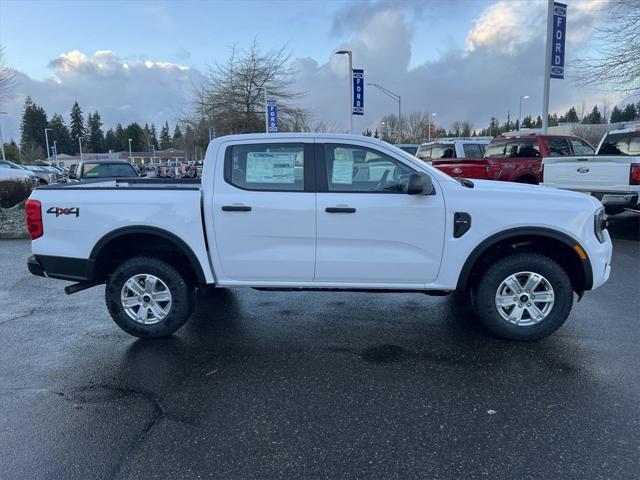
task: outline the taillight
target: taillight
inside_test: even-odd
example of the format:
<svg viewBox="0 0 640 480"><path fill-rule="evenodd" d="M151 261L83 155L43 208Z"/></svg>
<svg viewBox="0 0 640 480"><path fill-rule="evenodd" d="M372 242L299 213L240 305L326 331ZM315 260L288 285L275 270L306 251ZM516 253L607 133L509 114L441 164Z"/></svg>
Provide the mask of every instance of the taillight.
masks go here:
<svg viewBox="0 0 640 480"><path fill-rule="evenodd" d="M39 201L30 199L26 201L25 205L26 223L28 232L31 240L35 240L43 235L43 228L41 208L41 204Z"/></svg>
<svg viewBox="0 0 640 480"><path fill-rule="evenodd" d="M492 179L498 179L501 173L502 169L500 165L496 164L490 164L485 167L486 173L487 178Z"/></svg>
<svg viewBox="0 0 640 480"><path fill-rule="evenodd" d="M632 164L631 164L629 180L629 184L632 185L640 185L640 163L634 163Z"/></svg>

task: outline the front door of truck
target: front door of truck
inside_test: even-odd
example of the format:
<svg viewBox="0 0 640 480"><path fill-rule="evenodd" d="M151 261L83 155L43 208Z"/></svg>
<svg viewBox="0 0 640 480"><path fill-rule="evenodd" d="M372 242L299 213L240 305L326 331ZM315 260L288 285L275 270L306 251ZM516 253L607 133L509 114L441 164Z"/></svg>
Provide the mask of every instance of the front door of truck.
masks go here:
<svg viewBox="0 0 640 480"><path fill-rule="evenodd" d="M212 200L214 239L224 283L249 282L255 285L262 284L290 282L311 282L314 278L316 238L316 197L312 186L313 150L313 140L292 142L267 139L259 143L243 142L226 146L223 162L217 160Z"/></svg>
<svg viewBox="0 0 640 480"><path fill-rule="evenodd" d="M408 195L406 188L408 177L416 171L414 166L391 155L354 142L318 144L318 155L325 160L318 162L319 190L317 200L317 227L318 231L315 282L378 286L382 284L394 287L418 288L437 279L444 243L445 209L442 193L435 181L436 195Z"/></svg>

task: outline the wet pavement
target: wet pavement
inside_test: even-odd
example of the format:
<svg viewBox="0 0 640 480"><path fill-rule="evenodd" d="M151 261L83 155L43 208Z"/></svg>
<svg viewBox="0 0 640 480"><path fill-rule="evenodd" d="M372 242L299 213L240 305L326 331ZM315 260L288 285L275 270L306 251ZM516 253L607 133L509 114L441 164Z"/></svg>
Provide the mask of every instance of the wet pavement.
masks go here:
<svg viewBox="0 0 640 480"><path fill-rule="evenodd" d="M611 281L576 304L568 321L554 336L536 343L518 343L495 339L478 324L460 296L432 297L417 294L317 293L279 293L223 289L199 296L196 314L172 339L142 341L124 334L110 319L104 306L102 286L67 297L61 289L67 283L28 275L24 261L29 253L29 242L0 240L0 479L63 478L210 478L233 479L321 478L534 479L639 478L640 467L640 217L624 216L613 219L614 253Z"/></svg>

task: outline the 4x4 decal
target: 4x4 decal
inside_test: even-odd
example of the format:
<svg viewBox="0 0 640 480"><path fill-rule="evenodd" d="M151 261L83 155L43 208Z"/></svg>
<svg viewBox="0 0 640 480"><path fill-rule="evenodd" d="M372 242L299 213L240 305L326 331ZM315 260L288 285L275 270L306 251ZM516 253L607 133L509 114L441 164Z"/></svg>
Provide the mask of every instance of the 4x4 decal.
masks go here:
<svg viewBox="0 0 640 480"><path fill-rule="evenodd" d="M56 218L62 215L74 215L79 218L79 207L71 207L67 208L59 207L51 207L47 210L46 214L55 214Z"/></svg>

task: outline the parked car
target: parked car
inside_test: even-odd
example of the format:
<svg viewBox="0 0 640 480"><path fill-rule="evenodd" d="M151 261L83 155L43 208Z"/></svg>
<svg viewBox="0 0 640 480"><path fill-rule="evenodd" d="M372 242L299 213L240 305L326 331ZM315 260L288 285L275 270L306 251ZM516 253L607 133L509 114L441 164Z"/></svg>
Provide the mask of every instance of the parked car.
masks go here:
<svg viewBox="0 0 640 480"><path fill-rule="evenodd" d="M627 128L610 131L602 138L595 155L582 155L566 157L548 157L543 159L543 185L589 193L601 200L608 214L612 215L628 210L640 213L640 128Z"/></svg>
<svg viewBox="0 0 640 480"><path fill-rule="evenodd" d="M48 169L47 167L34 165L25 165L25 169L26 168L34 173L38 177L40 185L46 185L57 182L57 175Z"/></svg>
<svg viewBox="0 0 640 480"><path fill-rule="evenodd" d="M491 137L482 137L480 138L456 139L440 139L424 143L419 148L416 153L417 158L430 163L433 159L440 159L473 158L483 157L485 152L485 146L491 141Z"/></svg>
<svg viewBox="0 0 640 480"><path fill-rule="evenodd" d="M395 146L412 155L415 156L420 145L416 144L395 144Z"/></svg>
<svg viewBox="0 0 640 480"><path fill-rule="evenodd" d="M133 178L141 176L131 163L125 161L111 160L93 160L91 161L85 161L71 165L69 172L68 179L78 181L91 179L112 178Z"/></svg>
<svg viewBox="0 0 640 480"><path fill-rule="evenodd" d="M525 185L453 179L403 151L377 139L353 135L288 133L278 135L256 134L219 137L209 143L202 181L139 179L103 183L56 185L35 189L26 205L27 227L32 240L32 255L27 262L32 274L80 282L65 288L68 294L106 282L106 305L114 321L128 333L141 337L160 337L172 334L186 322L193 309L196 286L249 287L264 290L306 290L386 292L411 291L441 296L455 290L471 292L478 317L496 335L515 340L534 340L549 335L564 323L572 307L574 291L580 295L601 285L609 278L612 247L600 201L575 192ZM378 178L360 179L354 169L355 160L369 156L384 170Z"/></svg>
<svg viewBox="0 0 640 480"><path fill-rule="evenodd" d="M495 137L486 147L484 157L461 160L455 159L451 160L445 159L433 160L433 166L452 176L465 178L495 180L533 184L539 184L542 180L542 157L594 154L594 150L592 146L578 137L570 136L539 134L528 134L505 137Z"/></svg>
<svg viewBox="0 0 640 480"><path fill-rule="evenodd" d="M33 187L40 185L40 179L31 171L22 166L6 160L0 160L0 181L5 180L14 180L23 181Z"/></svg>

